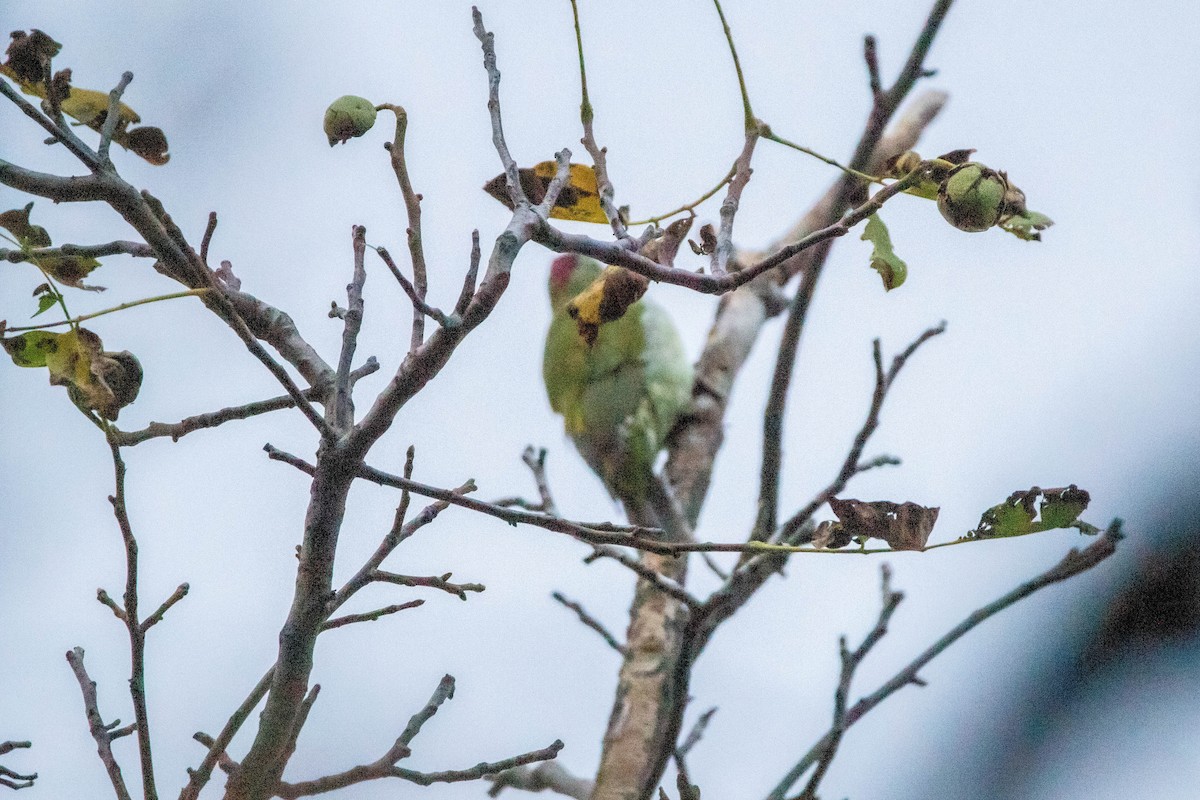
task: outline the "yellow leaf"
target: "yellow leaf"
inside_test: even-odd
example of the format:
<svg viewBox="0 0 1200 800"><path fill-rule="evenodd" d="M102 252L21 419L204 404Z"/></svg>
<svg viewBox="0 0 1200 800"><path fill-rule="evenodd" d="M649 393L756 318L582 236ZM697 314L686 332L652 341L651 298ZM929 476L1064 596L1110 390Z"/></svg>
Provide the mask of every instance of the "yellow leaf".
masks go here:
<svg viewBox="0 0 1200 800"><path fill-rule="evenodd" d="M559 195L557 201L550 214L552 218L603 224L609 222L600 205L595 173L592 167L579 164L571 164L569 168L569 178ZM540 204L545 196L546 189L557 172L557 163L553 161L543 161L530 168L523 168L518 171L521 186L527 198L534 204ZM502 173L486 183L483 189L506 206L512 208L507 189L505 175Z"/></svg>
<svg viewBox="0 0 1200 800"><path fill-rule="evenodd" d="M620 267L608 266L597 279L568 303L567 312L576 322L579 333L589 346L594 343L601 325L621 318L630 307L642 297L648 286L648 278Z"/></svg>
<svg viewBox="0 0 1200 800"><path fill-rule="evenodd" d="M62 112L91 127L101 127L109 104L109 94L72 86L67 97L60 104ZM123 103L118 103L118 127L123 128L132 123L140 122L140 116L130 107Z"/></svg>

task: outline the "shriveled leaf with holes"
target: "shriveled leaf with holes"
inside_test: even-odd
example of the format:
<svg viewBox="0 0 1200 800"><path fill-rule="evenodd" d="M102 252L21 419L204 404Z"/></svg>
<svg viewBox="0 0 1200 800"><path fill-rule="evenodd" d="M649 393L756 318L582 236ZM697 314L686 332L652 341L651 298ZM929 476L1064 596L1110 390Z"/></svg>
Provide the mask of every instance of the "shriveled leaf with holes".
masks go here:
<svg viewBox="0 0 1200 800"><path fill-rule="evenodd" d="M875 538L885 541L894 550L923 550L935 525L940 509L936 507L927 507L911 502L897 503L889 501L867 501L834 498L829 501L831 508L838 518L838 523L825 531L817 531L833 541L842 541L843 545L853 539Z"/></svg>
<svg viewBox="0 0 1200 800"><path fill-rule="evenodd" d="M967 535L973 538L993 538L1017 536L1060 528L1075 527L1080 524L1078 519L1090 502L1090 493L1072 484L1064 488L1042 489L1036 486L1029 489L1014 492L1003 502L989 509L982 514L979 526Z"/></svg>

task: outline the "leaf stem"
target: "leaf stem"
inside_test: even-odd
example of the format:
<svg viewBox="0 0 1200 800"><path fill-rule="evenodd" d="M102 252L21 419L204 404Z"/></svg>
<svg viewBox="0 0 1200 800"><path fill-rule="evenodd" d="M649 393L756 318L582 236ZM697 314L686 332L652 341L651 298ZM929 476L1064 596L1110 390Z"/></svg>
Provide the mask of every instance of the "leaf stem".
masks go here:
<svg viewBox="0 0 1200 800"><path fill-rule="evenodd" d="M882 179L845 166L833 159L825 156L811 149L795 143L777 135L768 126L762 133L763 138L767 139L809 155L850 175L869 182L882 184Z"/></svg>
<svg viewBox="0 0 1200 800"><path fill-rule="evenodd" d="M740 62L732 36L732 32L723 12L720 0L713 0L717 12L723 28L734 64L743 104L745 130L749 132L757 129L759 125L753 114Z"/></svg>
<svg viewBox="0 0 1200 800"><path fill-rule="evenodd" d="M190 296L204 296L212 290L206 288L201 288L136 300L121 304L108 309L52 323L41 325L8 328L8 332L17 332L44 329L69 324L72 328L77 327L78 323L123 310L155 302Z"/></svg>

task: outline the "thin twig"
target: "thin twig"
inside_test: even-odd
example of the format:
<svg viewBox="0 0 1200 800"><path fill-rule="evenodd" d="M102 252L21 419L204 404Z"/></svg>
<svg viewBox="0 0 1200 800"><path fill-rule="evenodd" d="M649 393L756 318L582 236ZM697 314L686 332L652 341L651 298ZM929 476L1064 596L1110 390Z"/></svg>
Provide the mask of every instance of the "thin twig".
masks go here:
<svg viewBox="0 0 1200 800"><path fill-rule="evenodd" d="M411 717L406 727L397 740L396 744L406 749L420 732L426 722L434 716L445 701L453 698L455 686L455 678L451 675L447 674L442 677L426 705Z"/></svg>
<svg viewBox="0 0 1200 800"><path fill-rule="evenodd" d="M426 507L414 519L406 521L410 498L408 490L402 490L401 499L395 512L392 527L372 555L359 569L334 595L327 604L327 614L331 614L358 591L374 580L373 576L383 562L398 545L433 520L451 504L444 501L438 501ZM410 479L414 468L415 448L410 446L407 451L404 473L405 479ZM461 494L473 490L474 486L470 482L451 491Z"/></svg>
<svg viewBox="0 0 1200 800"><path fill-rule="evenodd" d="M421 228L421 195L413 190L407 167L405 152L405 141L408 118L404 108L389 104L382 104L379 108L392 110L396 117L394 141L385 145L405 203L408 219L407 236L414 276L414 286L411 295L414 305L410 349L413 353L424 342L424 318L419 306L424 306L427 292L427 273ZM398 277L400 271L394 270Z"/></svg>
<svg viewBox="0 0 1200 800"><path fill-rule="evenodd" d="M206 289L194 289L131 301L106 309L54 322L35 325L7 328L6 332L13 333L22 331L39 330L67 325L74 327L79 323L132 308L156 302L176 299L193 296L205 297L210 291Z"/></svg>
<svg viewBox="0 0 1200 800"><path fill-rule="evenodd" d="M377 621L383 617L405 610L418 607L426 602L422 599L416 599L405 603L389 605L372 611L346 615L328 620L322 625L321 630L325 631L356 623Z"/></svg>
<svg viewBox="0 0 1200 800"><path fill-rule="evenodd" d="M847 650L845 636L840 637L839 650L841 664L839 681L835 691L833 720L825 750L821 755L816 769L799 797L803 800L816 800L816 790L836 755L839 744L846 728L846 711L850 687L855 671L870 651L886 634L889 621L904 598L903 592L892 591L890 583L891 573L888 564L881 566L881 586L882 598L880 614L874 627L854 651Z"/></svg>
<svg viewBox="0 0 1200 800"><path fill-rule="evenodd" d="M582 605L567 598L559 592L555 591L551 595L556 601L575 612L580 622L597 633L609 646L622 655L626 653L625 647L596 619L586 612Z"/></svg>
<svg viewBox="0 0 1200 800"><path fill-rule="evenodd" d="M152 747L145 690L145 634L150 625L143 626L138 616L138 545L133 533L125 498L125 482L126 466L120 454L120 446L110 439L109 444L114 467L115 494L109 497L123 540L126 557L126 584L123 599L123 620L129 636L131 669L129 689L136 725L144 795L147 800L158 800L153 766Z"/></svg>
<svg viewBox="0 0 1200 800"><path fill-rule="evenodd" d="M14 89L8 81L0 77L0 93L16 105L27 116L39 124L57 141L64 145L74 156L95 173L99 171L102 165L96 154L76 136L65 123L59 124L33 105Z"/></svg>
<svg viewBox="0 0 1200 800"><path fill-rule="evenodd" d="M370 576L371 581L413 587L425 587L437 589L454 595L465 601L469 592L483 592L486 586L476 583L456 584L449 581L452 573L448 572L438 576L416 576L402 575L376 569Z"/></svg>
<svg viewBox="0 0 1200 800"><path fill-rule="evenodd" d="M365 242L366 228L356 224L352 229L353 277L347 288L347 308L343 317L344 322L342 342L336 373L331 424L335 430L341 432L353 425L354 415L350 376L351 366L363 320L364 310L363 290L366 278L365 261Z"/></svg>
<svg viewBox="0 0 1200 800"><path fill-rule="evenodd" d="M209 248L217 227L218 221L217 213L213 211L209 213L206 228L201 241L200 256L202 261L207 265Z"/></svg>
<svg viewBox="0 0 1200 800"><path fill-rule="evenodd" d="M117 723L111 726L105 724L99 710L96 683L90 679L83 662L84 652L82 648L78 647L66 653L66 658L72 669L82 692L89 729L97 747L98 754L108 774L118 800L132 800L120 768L112 751L110 731Z"/></svg>
<svg viewBox="0 0 1200 800"><path fill-rule="evenodd" d="M553 251L585 255L615 266L621 266L657 282L681 286L705 294L725 294L746 284L763 274L782 265L799 254L821 244L846 235L859 223L878 211L885 203L915 185L921 177L922 170L915 170L913 174L885 186L840 219L779 248L771 254L738 270L719 274L701 274L685 268L663 266L645 256L626 249L616 243L597 240L583 235L566 233L543 221L533 233L534 240ZM740 187L733 196L735 203L740 194ZM742 188L749 178L748 170ZM752 146L742 152L752 152Z"/></svg>
<svg viewBox="0 0 1200 800"><path fill-rule="evenodd" d="M690 594L677 582L640 563L638 560L615 548L607 545L600 545L595 547L594 551L584 559L585 563L590 563L600 558L606 558L614 560L631 570L658 589L691 608L697 608L701 606L701 602Z"/></svg>
<svg viewBox="0 0 1200 800"><path fill-rule="evenodd" d="M127 255L144 258L154 258L154 251L145 243L122 240L90 245L63 244L55 247L31 248L27 250L0 248L0 261L7 261L12 263L35 262L45 259L65 257L98 258L113 255Z"/></svg>
<svg viewBox="0 0 1200 800"><path fill-rule="evenodd" d="M152 614L144 619L141 623L141 629L144 634L148 629L162 620L166 612L175 604L184 598L188 593L190 588L188 583L182 583L177 588Z"/></svg>
<svg viewBox="0 0 1200 800"><path fill-rule="evenodd" d="M493 782L488 792L488 797L496 797L506 788L515 788L530 792L540 792L546 790L577 800L589 800L593 794L594 786L593 782L573 775L555 761L548 761L533 767L517 767L486 777Z"/></svg>
<svg viewBox="0 0 1200 800"><path fill-rule="evenodd" d="M531 445L526 447L522 454L522 460L532 473L538 490L540 501L536 503L524 499L520 497L512 497L495 500L494 504L501 507L517 507L530 511L540 512L550 516L559 516L549 488L545 470L545 461L548 451L544 448L536 449Z"/></svg>
<svg viewBox="0 0 1200 800"><path fill-rule="evenodd" d="M284 395L186 418L176 423L164 423L152 422L144 429L128 432L112 429L112 437L121 447L132 446L154 438L169 437L176 442L183 436L196 431L216 427L227 422L248 419L262 414L295 407L295 400L289 395ZM350 374L352 383L379 370L378 361L372 356L369 360ZM303 393L310 400L320 400L324 394L320 389L310 388Z"/></svg>
<svg viewBox="0 0 1200 800"><path fill-rule="evenodd" d="M98 159L107 168L112 169L112 162L109 155L110 146L120 118L119 106L121 97L134 76L132 72L126 70L116 86L109 93L108 105L104 121L100 131L101 136L97 150Z"/></svg>
<svg viewBox="0 0 1200 800"><path fill-rule="evenodd" d="M864 696L845 712L843 730L847 729L898 690L908 685L922 685L919 671L959 639L984 621L1045 587L1082 573L1101 563L1115 552L1117 543L1123 538L1120 520L1114 520L1103 534L1083 550L1071 549L1055 566L989 604L978 609L939 639L870 695ZM831 730L816 743L787 774L767 797L767 800L782 800L795 782L825 753L835 733Z"/></svg>
<svg viewBox="0 0 1200 800"><path fill-rule="evenodd" d="M606 148L599 147L594 134L594 111L588 92L581 28L578 12L577 0L571 0L578 55L581 89L580 118L583 131L581 142L592 159L600 205L608 220L615 238L624 247L634 247L635 243L627 230L625 222L615 204L614 200L615 190L607 171Z"/></svg>
<svg viewBox="0 0 1200 800"><path fill-rule="evenodd" d="M927 329L895 357L887 373L883 372L879 339L874 340L873 350L876 378L872 401L867 417L856 436L837 476L820 494L785 522L772 538L776 541L787 544L797 544L796 535L819 508L842 491L851 478L859 472L860 458L867 442L877 427L881 410L889 389L909 359L921 345L930 339L945 332L947 323L943 321L938 325Z"/></svg>
<svg viewBox="0 0 1200 800"><path fill-rule="evenodd" d="M423 299L423 295L401 271L387 249L383 247L374 248L408 296L414 308L414 331L410 347L410 352L414 352L422 343L424 335L423 317L428 316L444 327L450 327L460 324L461 320L453 317L449 317L440 310L427 304ZM419 331L422 341L416 340ZM419 327L416 322L419 317L421 321Z"/></svg>
<svg viewBox="0 0 1200 800"><path fill-rule="evenodd" d="M467 310L475 294L476 288L478 271L481 260L481 252L479 231L476 229L472 231L472 246L470 254L468 270L464 277L464 281L455 308L455 313L461 317Z"/></svg>
<svg viewBox="0 0 1200 800"><path fill-rule="evenodd" d="M6 767L0 766L0 785L15 790L32 787L38 777L37 773L24 774L18 773ZM32 741L9 741L0 742L0 755L4 755L15 749L32 747Z"/></svg>

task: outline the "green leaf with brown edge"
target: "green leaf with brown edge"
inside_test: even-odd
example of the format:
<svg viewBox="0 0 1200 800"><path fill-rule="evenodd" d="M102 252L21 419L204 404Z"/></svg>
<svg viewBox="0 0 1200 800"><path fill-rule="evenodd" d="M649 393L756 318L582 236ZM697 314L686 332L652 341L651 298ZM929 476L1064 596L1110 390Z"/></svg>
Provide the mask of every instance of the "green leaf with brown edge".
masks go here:
<svg viewBox="0 0 1200 800"><path fill-rule="evenodd" d="M37 256L32 259L35 264L60 283L75 288L90 291L104 291L105 287L84 284L81 280L102 264L95 258L76 255L54 255L52 256Z"/></svg>
<svg viewBox="0 0 1200 800"><path fill-rule="evenodd" d="M1090 494L1072 484L1066 488L1042 489L1036 486L1024 491L1015 491L1002 503L992 507L983 513L978 527L967 534L973 538L1000 538L1018 536L1060 528L1073 527L1090 501Z"/></svg>
<svg viewBox="0 0 1200 800"><path fill-rule="evenodd" d="M109 420L116 420L121 408L133 402L139 392L143 374L139 361L129 351L103 352L101 338L89 330L78 328L64 333L32 331L0 341L18 367L48 367L51 385L65 386L72 401L83 410L92 411Z"/></svg>
<svg viewBox="0 0 1200 800"><path fill-rule="evenodd" d="M0 343L16 365L21 367L38 368L47 366L47 355L57 347L58 339L62 334L45 331L30 331L19 335L2 339Z"/></svg>
<svg viewBox="0 0 1200 800"><path fill-rule="evenodd" d="M890 291L903 284L907 276L907 264L895 254L887 227L876 214L868 218L861 239L873 243L870 266L880 274L886 291Z"/></svg>
<svg viewBox="0 0 1200 800"><path fill-rule="evenodd" d="M34 204L31 200L23 209L13 209L0 213L0 226L12 233L22 247L47 247L51 245L51 239L46 229L41 226L30 224L30 213Z"/></svg>

